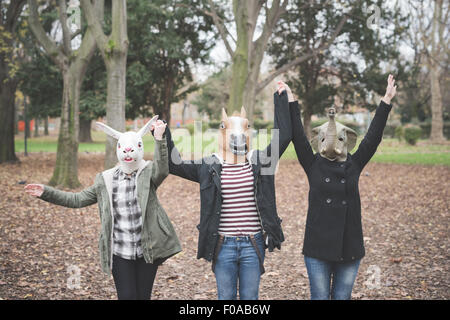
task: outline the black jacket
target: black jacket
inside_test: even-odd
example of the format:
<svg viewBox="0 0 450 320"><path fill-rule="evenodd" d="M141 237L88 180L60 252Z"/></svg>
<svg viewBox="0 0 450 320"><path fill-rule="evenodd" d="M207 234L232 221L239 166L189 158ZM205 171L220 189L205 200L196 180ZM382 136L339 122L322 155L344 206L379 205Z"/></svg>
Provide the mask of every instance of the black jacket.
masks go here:
<svg viewBox="0 0 450 320"><path fill-rule="evenodd" d="M305 134L300 118L300 112L298 104L290 104L293 133L293 141L299 162L306 172L310 186L309 197L309 206L307 216L303 250L304 255L329 261L349 261L362 258L365 254L361 220L361 208L358 184L361 171L374 154L382 138L383 131L392 106L381 101L366 135L353 155L348 154L346 162L331 161L323 157L318 153L314 154L310 144Z"/></svg>
<svg viewBox="0 0 450 320"><path fill-rule="evenodd" d="M274 177L275 169L278 159L290 143L292 136L292 132L288 100L285 90L281 95L274 94L275 113L274 118L274 128L279 128L279 140L272 130L272 140L265 150L255 150L249 158L253 170L256 202L266 240L266 245L271 252L276 246L279 250L284 239L281 225L281 220L277 215L275 194ZM200 183L200 197L201 203L200 222L198 226L199 234L197 259L204 258L209 261L213 260L215 247L218 240L218 233L222 202L221 189L221 173L222 165L218 157L214 155L195 161L183 161L172 140L170 130L166 129L166 135L168 143L169 159L169 173Z"/></svg>

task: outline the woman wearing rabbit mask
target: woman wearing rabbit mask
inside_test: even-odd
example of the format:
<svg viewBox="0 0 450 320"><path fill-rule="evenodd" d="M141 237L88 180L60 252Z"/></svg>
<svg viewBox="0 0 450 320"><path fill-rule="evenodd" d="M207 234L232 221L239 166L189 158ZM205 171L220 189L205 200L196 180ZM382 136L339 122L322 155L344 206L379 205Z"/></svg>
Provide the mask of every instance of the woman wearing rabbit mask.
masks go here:
<svg viewBox="0 0 450 320"><path fill-rule="evenodd" d="M360 173L374 154L381 141L385 125L390 111L392 107L391 100L396 94L396 89L394 77L389 74L386 92L379 105L366 135L354 154L349 153L356 145L356 132L336 122L334 107L328 111L329 121L321 126L313 129L311 143L307 140L300 118L300 111L297 104L290 104L293 135L293 143L300 163L307 175L310 187L309 196L309 206L307 216L303 252L310 283L311 299L336 299L343 300L350 299L354 282L356 278L360 262L365 255L361 219L361 207L358 186ZM286 84L286 89L290 91Z"/></svg>
<svg viewBox="0 0 450 320"><path fill-rule="evenodd" d="M25 187L25 191L31 195L52 203L66 207L79 208L98 203L101 222L101 230L99 244L100 258L102 269L107 275L112 273L117 291L118 299L150 299L152 289L158 266L165 260L181 251L179 240L171 223L156 197L156 190L169 173L167 143L164 134L167 125L155 117L137 132L129 132L121 133L98 121L96 126L110 136L118 140L116 151L119 163L116 167L97 174L93 185L78 193L66 192L40 184L30 184ZM153 131L155 140L154 161L143 161L144 152L142 138L149 130Z"/></svg>

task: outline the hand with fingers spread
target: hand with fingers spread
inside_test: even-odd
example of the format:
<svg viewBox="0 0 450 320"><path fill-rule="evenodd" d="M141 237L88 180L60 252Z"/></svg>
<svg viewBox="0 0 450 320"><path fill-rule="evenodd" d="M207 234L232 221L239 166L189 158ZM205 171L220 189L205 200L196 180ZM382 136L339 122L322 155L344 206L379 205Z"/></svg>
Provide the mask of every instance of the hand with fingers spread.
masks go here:
<svg viewBox="0 0 450 320"><path fill-rule="evenodd" d="M388 80L388 84L386 90L385 96L381 100L387 104L390 104L392 98L395 96L397 87L395 84L395 80L393 75L389 74Z"/></svg>
<svg viewBox="0 0 450 320"><path fill-rule="evenodd" d="M43 194L44 190L44 185L40 184L27 184L24 188L26 193L36 197L39 197Z"/></svg>
<svg viewBox="0 0 450 320"><path fill-rule="evenodd" d="M165 131L167 124L165 123L161 120L157 120L155 124L152 125L151 130L152 130L154 134L154 138L157 140L162 140L163 135Z"/></svg>
<svg viewBox="0 0 450 320"><path fill-rule="evenodd" d="M295 100L291 90L289 86L284 82L280 80L280 81L277 82L277 88L278 94L281 94L285 89L286 91L288 96L288 100L289 102L293 102Z"/></svg>

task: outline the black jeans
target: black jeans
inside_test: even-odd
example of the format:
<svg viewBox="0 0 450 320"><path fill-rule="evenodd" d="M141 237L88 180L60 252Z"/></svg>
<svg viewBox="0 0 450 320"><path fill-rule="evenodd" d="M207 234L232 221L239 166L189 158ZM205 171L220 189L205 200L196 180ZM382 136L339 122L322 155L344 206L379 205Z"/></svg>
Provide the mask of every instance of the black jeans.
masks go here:
<svg viewBox="0 0 450 320"><path fill-rule="evenodd" d="M150 300L153 285L159 264L151 264L145 262L144 258L139 258L135 260L127 260L113 254L113 262L112 273L116 287L117 295L119 300Z"/></svg>

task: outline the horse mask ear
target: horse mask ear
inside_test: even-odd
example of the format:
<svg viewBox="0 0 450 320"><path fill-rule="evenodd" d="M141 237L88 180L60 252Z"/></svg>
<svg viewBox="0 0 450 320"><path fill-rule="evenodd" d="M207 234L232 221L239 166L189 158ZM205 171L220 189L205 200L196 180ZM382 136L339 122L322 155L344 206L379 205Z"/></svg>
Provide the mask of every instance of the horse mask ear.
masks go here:
<svg viewBox="0 0 450 320"><path fill-rule="evenodd" d="M244 107L244 106L241 107L240 116L242 118L244 118L248 117L246 115L246 111Z"/></svg>
<svg viewBox="0 0 450 320"><path fill-rule="evenodd" d="M159 116L157 115L155 115L152 119L147 122L137 133L141 138L148 132L150 131L152 124L153 124L157 121Z"/></svg>
<svg viewBox="0 0 450 320"><path fill-rule="evenodd" d="M222 121L227 121L228 119L228 118L225 108L222 108Z"/></svg>
<svg viewBox="0 0 450 320"><path fill-rule="evenodd" d="M119 140L122 133L116 130L101 122L96 122L96 127L100 130L104 132L109 136L110 136L115 139Z"/></svg>

